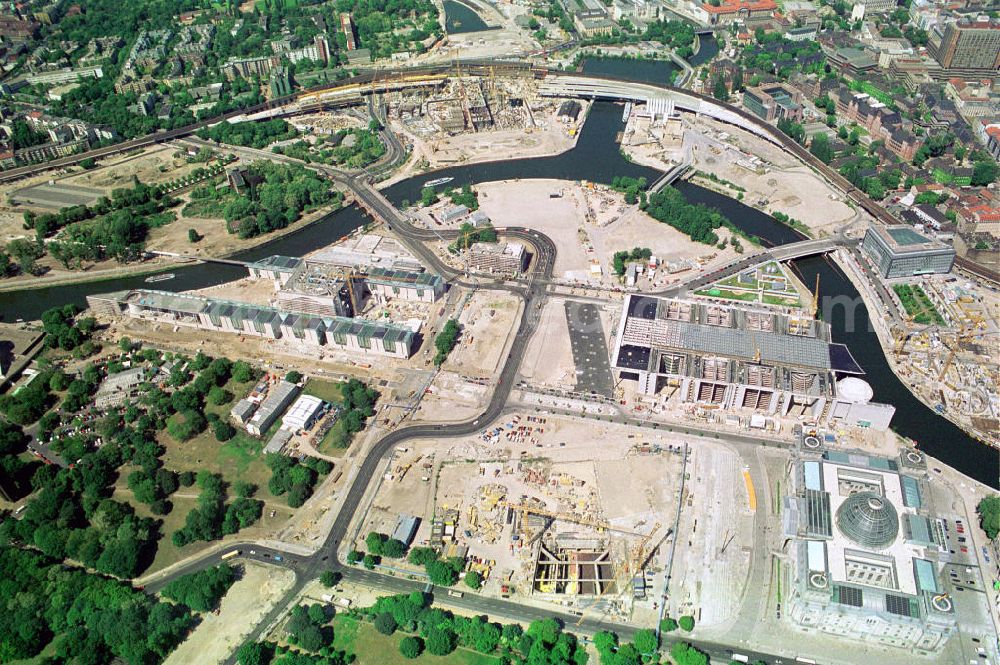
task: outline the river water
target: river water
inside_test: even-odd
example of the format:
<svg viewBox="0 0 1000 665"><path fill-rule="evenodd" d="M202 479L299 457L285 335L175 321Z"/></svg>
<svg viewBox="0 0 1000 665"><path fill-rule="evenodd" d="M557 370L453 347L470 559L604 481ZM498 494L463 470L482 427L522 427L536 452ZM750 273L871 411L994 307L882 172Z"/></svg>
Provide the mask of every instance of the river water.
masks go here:
<svg viewBox="0 0 1000 665"><path fill-rule="evenodd" d="M846 343L866 374L864 378L873 386L875 401L893 404L897 410L892 424L899 433L917 441L921 449L967 475L999 489L1000 451L979 443L916 399L889 368L878 340L868 323L868 315L854 286L833 263L822 257L794 261L794 268L804 283L811 286L820 275L821 312L830 299L857 301L850 318L843 307L834 308L828 317L835 341ZM402 181L384 190L387 197L399 206L404 200L417 201L426 180L442 177L453 177L448 187L489 181L541 178L580 180L608 183L617 175L644 177L651 183L658 174L655 170L629 162L622 157L614 137L622 128L622 106L604 102L593 105L575 148L561 155L454 167ZM83 305L88 294L143 287L174 291L201 288L239 278L246 273L239 267L214 264L175 267L173 280L146 285L142 276L80 285L0 293L0 312L5 320L38 318L43 310L69 302ZM364 224L367 219L354 207L329 215L324 220L235 257L241 260L255 260L271 254L300 255L324 246ZM679 183L678 188L688 200L717 207L739 227L770 245L778 245L802 239L797 233L767 215L733 199L688 183Z"/></svg>
<svg viewBox="0 0 1000 665"><path fill-rule="evenodd" d="M477 13L468 6L455 0L444 0L443 4L445 12L446 26L446 32L449 34L456 34L486 30L490 28Z"/></svg>

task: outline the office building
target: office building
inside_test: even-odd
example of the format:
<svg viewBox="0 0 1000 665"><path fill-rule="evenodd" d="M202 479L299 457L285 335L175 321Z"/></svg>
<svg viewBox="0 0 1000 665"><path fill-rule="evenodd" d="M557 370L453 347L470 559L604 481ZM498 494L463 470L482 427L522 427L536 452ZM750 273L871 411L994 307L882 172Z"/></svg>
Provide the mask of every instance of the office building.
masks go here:
<svg viewBox="0 0 1000 665"><path fill-rule="evenodd" d="M752 19L770 19L778 8L777 3L772 0L723 0L717 5L706 2L701 5L698 10L698 17L712 25L723 25L739 21L744 23Z"/></svg>
<svg viewBox="0 0 1000 665"><path fill-rule="evenodd" d="M927 274L944 274L950 272L955 258L955 250L951 247L922 235L907 225L884 226L873 224L867 231L862 244L862 250L882 277L889 279Z"/></svg>
<svg viewBox="0 0 1000 665"><path fill-rule="evenodd" d="M414 332L409 328L389 323L339 317L325 317L284 311L274 307L255 305L185 294L146 290L131 290L105 294L88 296L88 304L95 314L106 319L123 317L193 327L205 330L283 340L293 345L307 347L324 347L358 354L405 358L410 357L415 339Z"/></svg>
<svg viewBox="0 0 1000 665"><path fill-rule="evenodd" d="M945 28L939 43L930 49L938 62L944 69L971 69L991 71L995 74L1000 67L1000 19L988 19L986 20L962 20L948 24Z"/></svg>
<svg viewBox="0 0 1000 665"><path fill-rule="evenodd" d="M796 463L792 478L793 494L784 498L783 529L792 566L793 580L786 603L788 618L807 633L820 633L892 647L931 652L939 651L956 628L956 612L941 570L944 549L941 528L921 479L926 473L920 454L908 453L911 459L891 459L838 451L817 451L818 457Z"/></svg>
<svg viewBox="0 0 1000 665"><path fill-rule="evenodd" d="M801 93L795 90L782 85L770 85L761 87L748 87L743 94L743 106L760 118L768 122L775 123L780 120L787 120L802 123L803 111L801 104Z"/></svg>

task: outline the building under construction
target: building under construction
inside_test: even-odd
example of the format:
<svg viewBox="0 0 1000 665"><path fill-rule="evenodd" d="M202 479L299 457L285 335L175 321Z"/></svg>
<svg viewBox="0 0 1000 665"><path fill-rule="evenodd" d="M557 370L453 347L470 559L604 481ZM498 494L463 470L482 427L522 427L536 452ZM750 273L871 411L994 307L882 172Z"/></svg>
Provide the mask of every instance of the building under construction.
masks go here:
<svg viewBox="0 0 1000 665"><path fill-rule="evenodd" d="M838 390L843 378L854 378L848 385L856 385L864 373L845 345L831 342L829 324L807 315L795 315L731 305L634 295L629 295L624 302L612 360L620 379L636 382L638 392L726 409L745 409L762 414L807 417L813 420L886 429L895 410L890 406L868 402L871 392Z"/></svg>
<svg viewBox="0 0 1000 665"><path fill-rule="evenodd" d="M592 595L596 596L616 593L614 569L611 554L605 541L601 539L578 538L573 534L558 534L549 541L540 543L533 581L533 590L540 593L568 595Z"/></svg>
<svg viewBox="0 0 1000 665"><path fill-rule="evenodd" d="M251 278L274 280L277 287L276 306L284 310L329 317L353 317L363 310L366 299L373 296L381 300L398 299L421 302L434 302L444 293L446 284L440 276L430 273L387 269L379 267L353 267L289 257L273 256L248 266Z"/></svg>

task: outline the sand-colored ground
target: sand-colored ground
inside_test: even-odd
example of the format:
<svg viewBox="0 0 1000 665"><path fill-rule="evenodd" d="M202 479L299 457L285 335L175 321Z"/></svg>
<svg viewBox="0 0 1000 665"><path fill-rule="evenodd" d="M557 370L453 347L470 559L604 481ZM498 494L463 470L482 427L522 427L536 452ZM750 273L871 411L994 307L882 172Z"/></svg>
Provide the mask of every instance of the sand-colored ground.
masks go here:
<svg viewBox="0 0 1000 665"><path fill-rule="evenodd" d="M475 291L458 318L461 331L458 345L453 350L444 365L446 369L468 376L480 378L489 378L498 370L501 358L512 332L516 327L521 300L508 293L499 291Z"/></svg>
<svg viewBox="0 0 1000 665"><path fill-rule="evenodd" d="M623 196L606 188L596 187L592 190L571 182L555 180L489 182L478 186L481 209L491 218L496 226L518 225L540 230L556 242L558 251L554 272L555 278L571 281L599 281L611 287L620 283L612 274L612 258L616 251L632 249L637 246L650 248L653 254L665 262L690 262L698 259L717 262L727 261L735 255L732 249L721 250L694 242L668 225L654 220L634 206L624 205ZM654 279L653 285L661 286L679 277L660 272ZM589 271L593 261L600 263L604 277L600 280ZM562 193L560 198L549 198L552 193ZM720 238L729 234L722 229Z"/></svg>
<svg viewBox="0 0 1000 665"><path fill-rule="evenodd" d="M242 562L244 574L230 589L221 602L219 614L206 613L201 616L201 622L191 634L165 661L166 665L188 665L194 663L206 665L224 662L240 645L244 639L275 603L294 584L294 573L286 569L249 562Z"/></svg>
<svg viewBox="0 0 1000 665"><path fill-rule="evenodd" d="M546 302L541 315L541 321L536 332L529 345L520 369L521 376L532 385L571 388L575 380L575 368L570 344L568 324L562 299L549 298Z"/></svg>
<svg viewBox="0 0 1000 665"><path fill-rule="evenodd" d="M412 413L411 419L420 422L455 422L464 421L474 417L484 409L493 388L489 382L484 380L479 383L473 383L459 375L450 371L443 371L438 374L417 408Z"/></svg>
<svg viewBox="0 0 1000 665"><path fill-rule="evenodd" d="M557 155L574 147L579 134L570 135L565 125L556 120L556 108L553 104L543 115L532 115L537 125L529 128L464 133L451 136L417 137L402 122L392 121L392 129L406 138L413 146L411 157L405 166L379 186L384 187L420 173L455 165Z"/></svg>
<svg viewBox="0 0 1000 665"><path fill-rule="evenodd" d="M714 142L721 153L716 154L705 145L692 153L696 169L714 174L745 189L744 203L770 213L781 212L801 221L811 228L816 237L835 233L841 226L856 219L855 210L845 203L843 197L812 170L776 146L747 132L706 118L702 117L688 121L694 130L700 131L705 142ZM762 162L766 172L759 174L735 164L740 155L738 151L758 157Z"/></svg>

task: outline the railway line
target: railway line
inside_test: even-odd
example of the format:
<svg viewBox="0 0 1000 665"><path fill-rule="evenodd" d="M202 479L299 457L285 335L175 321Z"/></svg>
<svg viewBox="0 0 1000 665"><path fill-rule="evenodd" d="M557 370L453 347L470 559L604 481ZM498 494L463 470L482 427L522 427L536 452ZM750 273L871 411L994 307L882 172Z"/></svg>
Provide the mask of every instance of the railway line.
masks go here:
<svg viewBox="0 0 1000 665"><path fill-rule="evenodd" d="M463 76L485 77L500 76L517 76L544 79L552 75L582 79L596 79L614 82L641 83L624 77L557 71L521 60L462 60L450 64L367 72L347 79L335 86L319 86L177 129L159 132L140 138L39 164L15 168L0 173L0 183L12 181L49 170L74 165L87 158L97 159L190 135L204 127L233 118L288 107L282 115L304 114L356 102L357 97L408 87L437 84L460 71ZM888 211L839 173L775 127L760 120L743 109L698 92L666 85L641 82L643 86L659 89L666 93L686 96L697 101L717 106L751 124L827 179L852 202L863 209L882 224L889 225L899 223ZM979 265L963 257L956 257L958 268L976 277L1000 286L1000 272Z"/></svg>

